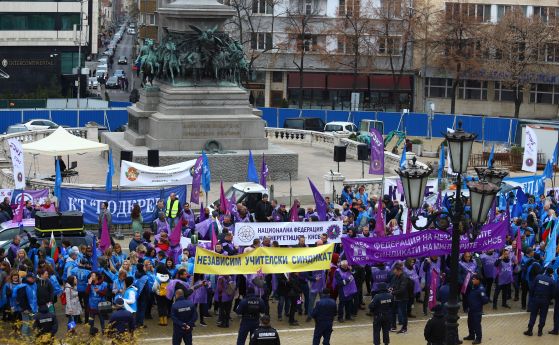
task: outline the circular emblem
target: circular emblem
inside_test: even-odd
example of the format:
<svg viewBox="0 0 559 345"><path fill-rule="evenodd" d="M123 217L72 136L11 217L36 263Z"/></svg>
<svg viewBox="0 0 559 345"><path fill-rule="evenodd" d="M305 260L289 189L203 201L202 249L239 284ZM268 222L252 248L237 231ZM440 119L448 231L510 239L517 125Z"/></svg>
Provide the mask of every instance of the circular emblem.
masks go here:
<svg viewBox="0 0 559 345"><path fill-rule="evenodd" d="M8 65L8 63L7 59L3 59L2 61L2 65L3 67L7 67Z"/></svg>
<svg viewBox="0 0 559 345"><path fill-rule="evenodd" d="M255 236L255 233L253 229L249 226L242 226L238 230L234 231L236 232L236 236L243 242L250 243L252 242Z"/></svg>
<svg viewBox="0 0 559 345"><path fill-rule="evenodd" d="M529 167L533 165L534 163L533 159L529 158L525 160L527 161L525 162L528 167L529 165Z"/></svg>
<svg viewBox="0 0 559 345"><path fill-rule="evenodd" d="M379 169L381 167L381 163L380 160L374 160L373 163L373 168L375 169Z"/></svg>
<svg viewBox="0 0 559 345"><path fill-rule="evenodd" d="M125 174L126 178L130 181L135 181L138 177L140 173L137 169L133 167L129 167Z"/></svg>
<svg viewBox="0 0 559 345"><path fill-rule="evenodd" d="M328 239L333 240L339 237L341 230L339 226L335 224L331 224L327 229L326 233L328 237Z"/></svg>
<svg viewBox="0 0 559 345"><path fill-rule="evenodd" d="M18 182L22 182L23 178L23 176L21 172L19 172L17 176L17 178Z"/></svg>

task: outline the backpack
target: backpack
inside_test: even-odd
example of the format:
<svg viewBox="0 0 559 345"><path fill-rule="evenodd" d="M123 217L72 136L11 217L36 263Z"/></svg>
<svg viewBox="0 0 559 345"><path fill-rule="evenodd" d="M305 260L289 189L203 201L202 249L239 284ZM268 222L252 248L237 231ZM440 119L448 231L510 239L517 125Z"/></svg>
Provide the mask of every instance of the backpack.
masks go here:
<svg viewBox="0 0 559 345"><path fill-rule="evenodd" d="M159 288L157 294L160 296L166 296L167 292L167 290L168 282L161 282L159 286Z"/></svg>
<svg viewBox="0 0 559 345"><path fill-rule="evenodd" d="M66 291L64 291L60 296L60 300L62 305L66 305L67 304L67 300Z"/></svg>

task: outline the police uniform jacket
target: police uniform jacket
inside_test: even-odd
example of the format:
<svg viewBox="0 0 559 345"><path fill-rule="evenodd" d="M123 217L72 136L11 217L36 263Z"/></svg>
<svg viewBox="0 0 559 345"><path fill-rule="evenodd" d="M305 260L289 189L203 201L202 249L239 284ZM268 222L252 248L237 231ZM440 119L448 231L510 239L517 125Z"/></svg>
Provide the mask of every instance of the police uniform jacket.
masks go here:
<svg viewBox="0 0 559 345"><path fill-rule="evenodd" d="M380 293L376 294L369 306L369 309L375 317L382 317L391 315L394 299L393 295L385 291L381 291Z"/></svg>
<svg viewBox="0 0 559 345"><path fill-rule="evenodd" d="M188 300L181 296L171 307L171 317L173 324L174 331L183 331L183 325L188 325L192 329L195 325L195 323L198 317L195 306L192 302Z"/></svg>
<svg viewBox="0 0 559 345"><path fill-rule="evenodd" d="M242 319L254 320L258 320L260 315L265 309L265 304L263 300L255 295L248 295L247 297L241 300L235 312L240 315L242 315Z"/></svg>
<svg viewBox="0 0 559 345"><path fill-rule="evenodd" d="M469 290L468 297L467 295L467 300L468 312L473 313L481 313L483 310L483 306L489 302L489 298L486 293L485 288L481 285L476 286L472 286Z"/></svg>
<svg viewBox="0 0 559 345"><path fill-rule="evenodd" d="M337 306L335 300L327 296L322 296L320 300L316 304L312 311L312 317L318 322L332 322L337 314Z"/></svg>
<svg viewBox="0 0 559 345"><path fill-rule="evenodd" d="M554 281L550 276L542 274L538 274L535 278L532 283L531 289L532 295L535 299L544 300L548 301L552 299L554 294L555 285Z"/></svg>
<svg viewBox="0 0 559 345"><path fill-rule="evenodd" d="M249 345L280 345L280 340L278 332L270 326L262 326L256 329L251 338Z"/></svg>
<svg viewBox="0 0 559 345"><path fill-rule="evenodd" d="M58 326L58 322L55 314L49 312L47 307L45 306L40 308L39 312L35 315L34 320L34 326L38 331L39 334L45 334L49 333L53 335L57 334Z"/></svg>

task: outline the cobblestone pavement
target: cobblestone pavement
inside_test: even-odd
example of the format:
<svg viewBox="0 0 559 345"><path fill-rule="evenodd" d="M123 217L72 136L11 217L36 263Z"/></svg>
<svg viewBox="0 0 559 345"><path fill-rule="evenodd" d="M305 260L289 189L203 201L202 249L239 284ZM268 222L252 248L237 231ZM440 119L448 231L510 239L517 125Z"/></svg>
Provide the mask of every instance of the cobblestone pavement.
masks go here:
<svg viewBox="0 0 559 345"><path fill-rule="evenodd" d="M529 314L519 308L518 302L511 302L513 308L509 310L501 310L493 311L489 306L482 321L483 333L483 344L529 345L533 344L544 345L559 344L559 336L550 335L546 333L553 328L553 309L549 311L543 337L528 337L521 334L526 330ZM334 322L334 330L331 341L332 345L372 345L372 320L361 311L359 315L355 321L342 323ZM235 344L239 322L238 316L234 316L230 329L221 329L214 326L215 318L206 319L207 327L196 327L194 331L194 345ZM281 343L292 345L308 345L312 343L314 322L304 322L305 316L298 316L300 326L296 327L288 326L285 317L283 322L278 322L276 318L272 315L272 326L279 330ZM423 330L428 317L418 316L418 318L410 320L407 334L390 333L391 345L408 345L425 344ZM143 343L160 344L170 344L171 326L165 328L158 326L153 322L154 326L148 325L146 335L141 337ZM466 315L461 315L459 333L461 337L467 336ZM271 311L275 310L277 304L271 303ZM415 310L422 307L416 303ZM463 342L467 345L472 342L467 341Z"/></svg>

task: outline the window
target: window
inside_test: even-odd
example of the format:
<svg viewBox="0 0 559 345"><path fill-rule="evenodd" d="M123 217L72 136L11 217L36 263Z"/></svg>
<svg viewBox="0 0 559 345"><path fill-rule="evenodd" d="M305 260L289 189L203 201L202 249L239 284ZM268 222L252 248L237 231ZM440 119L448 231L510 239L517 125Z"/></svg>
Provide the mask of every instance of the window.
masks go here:
<svg viewBox="0 0 559 345"><path fill-rule="evenodd" d="M452 79L438 78L426 78L425 82L426 84L425 93L426 97L433 98L447 98L451 96L452 84Z"/></svg>
<svg viewBox="0 0 559 345"><path fill-rule="evenodd" d="M542 6L534 6L533 9L533 13L534 17L538 17L543 21L541 22L547 23L549 18L549 13L550 15L551 8L546 7Z"/></svg>
<svg viewBox="0 0 559 345"><path fill-rule="evenodd" d="M339 6L338 10L339 12L339 16L345 16L349 17L354 16L359 16L360 12L360 0L340 0L339 2Z"/></svg>
<svg viewBox="0 0 559 345"><path fill-rule="evenodd" d="M273 71L272 74L272 82L277 83L282 83L283 81L283 72L279 71Z"/></svg>
<svg viewBox="0 0 559 345"><path fill-rule="evenodd" d="M145 14L145 19L144 24L149 25L156 25L155 20L155 14Z"/></svg>
<svg viewBox="0 0 559 345"><path fill-rule="evenodd" d="M253 0L252 5L252 13L265 14L273 14L273 9L272 4L270 0Z"/></svg>
<svg viewBox="0 0 559 345"><path fill-rule="evenodd" d="M313 13L313 9L312 2L314 0L305 0L305 12L303 12L307 15L311 15Z"/></svg>
<svg viewBox="0 0 559 345"><path fill-rule="evenodd" d="M353 55L355 52L355 37L349 36L338 36L338 53L341 54L346 54Z"/></svg>
<svg viewBox="0 0 559 345"><path fill-rule="evenodd" d="M56 24L57 14L55 13L43 14L13 13L0 13L0 30L57 30Z"/></svg>
<svg viewBox="0 0 559 345"><path fill-rule="evenodd" d="M78 66L78 52L64 52L60 54L61 69L61 73L64 74L72 74L72 70L73 68Z"/></svg>
<svg viewBox="0 0 559 345"><path fill-rule="evenodd" d="M559 44L553 43L547 43L539 50L538 59L538 61L545 62L559 62Z"/></svg>
<svg viewBox="0 0 559 345"><path fill-rule="evenodd" d="M316 35L306 35L304 40L303 43L304 50L307 52L314 51L317 49L318 39Z"/></svg>
<svg viewBox="0 0 559 345"><path fill-rule="evenodd" d="M464 80L466 81L461 81L458 87L458 94L457 96L463 99L470 100L487 100L487 94L488 82L484 81L468 80Z"/></svg>
<svg viewBox="0 0 559 345"><path fill-rule="evenodd" d="M522 99L523 97L523 93L520 87L515 89L505 85L501 82L496 80L495 85L495 95L494 100L497 101L510 101L510 102L514 101L514 95L515 91L517 93L519 98Z"/></svg>
<svg viewBox="0 0 559 345"><path fill-rule="evenodd" d="M73 30L74 25L76 25L76 30L80 30L80 15L79 13L73 14L75 13L65 13L60 15L61 24L60 29L61 30Z"/></svg>
<svg viewBox="0 0 559 345"><path fill-rule="evenodd" d="M380 37L379 40L378 50L380 54L390 55L394 55L396 56L400 55L400 46L401 38L399 37Z"/></svg>
<svg viewBox="0 0 559 345"><path fill-rule="evenodd" d="M272 34L270 33L253 33L255 32L251 33L251 48L255 50L268 50L272 49Z"/></svg>
<svg viewBox="0 0 559 345"><path fill-rule="evenodd" d="M402 1L400 0L381 0L381 11L380 16L382 17L391 18L396 17L400 17L402 13Z"/></svg>
<svg viewBox="0 0 559 345"><path fill-rule="evenodd" d="M559 87L552 84L531 84L530 97L530 103L549 104L559 104Z"/></svg>

